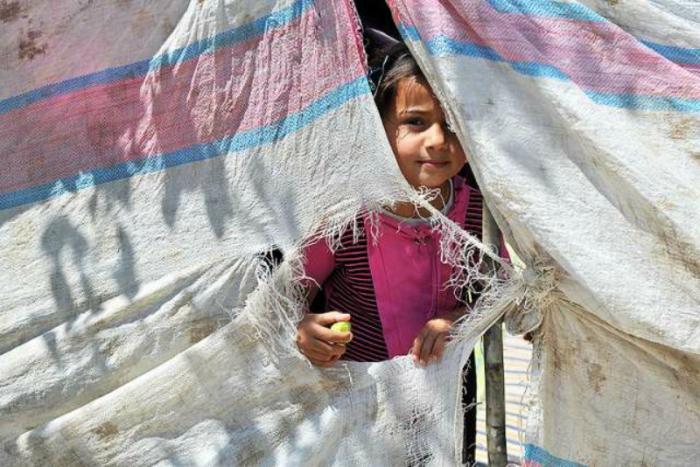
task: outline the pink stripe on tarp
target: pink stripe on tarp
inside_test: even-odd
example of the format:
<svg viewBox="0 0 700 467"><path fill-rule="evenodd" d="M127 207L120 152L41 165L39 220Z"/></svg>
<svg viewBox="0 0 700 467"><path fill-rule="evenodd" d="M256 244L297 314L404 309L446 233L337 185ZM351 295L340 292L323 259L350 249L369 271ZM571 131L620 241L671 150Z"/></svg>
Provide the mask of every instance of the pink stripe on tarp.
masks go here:
<svg viewBox="0 0 700 467"><path fill-rule="evenodd" d="M700 78L700 64L691 64L677 63L676 61L676 64L682 67L687 71L693 74L699 78Z"/></svg>
<svg viewBox="0 0 700 467"><path fill-rule="evenodd" d="M283 28L272 30L258 37L173 66L165 67L145 77L126 79L48 98L0 116L0 151L5 169L0 172L0 192L15 191L99 168L172 151L195 144L218 140L232 134L268 125L300 110L335 88L364 74L363 62L353 49L346 49L344 39L356 34L342 2L335 2L336 15L326 9L324 16L312 9ZM320 43L318 30L333 31L341 36L328 36Z"/></svg>
<svg viewBox="0 0 700 467"><path fill-rule="evenodd" d="M531 62L553 66L565 73L576 84L588 90L606 93L631 93L640 95L700 99L700 81L692 72L661 56L612 23L608 22L579 22L571 19L500 13L485 1L461 1L458 9L452 6L456 2L405 0L404 4L410 12L410 21L417 27L424 42L444 36L455 40L491 48L508 61Z"/></svg>

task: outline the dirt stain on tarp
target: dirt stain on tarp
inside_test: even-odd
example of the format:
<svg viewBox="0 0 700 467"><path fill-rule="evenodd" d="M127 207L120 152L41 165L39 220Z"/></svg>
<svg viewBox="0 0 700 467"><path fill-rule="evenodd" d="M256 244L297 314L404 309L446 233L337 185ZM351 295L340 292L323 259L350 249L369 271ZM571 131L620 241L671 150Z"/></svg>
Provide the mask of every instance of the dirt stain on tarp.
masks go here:
<svg viewBox="0 0 700 467"><path fill-rule="evenodd" d="M20 2L16 1L11 2L5 1L0 1L0 19L3 23L7 23L15 21L19 17L21 10Z"/></svg>
<svg viewBox="0 0 700 467"><path fill-rule="evenodd" d="M603 373L602 366L593 362L587 369L587 373L589 382L595 391L596 393L600 393L603 385L607 378Z"/></svg>
<svg viewBox="0 0 700 467"><path fill-rule="evenodd" d="M576 354L577 348L566 348L562 346L552 346L551 351L551 363L556 373L567 372L572 365L573 365L572 356Z"/></svg>
<svg viewBox="0 0 700 467"><path fill-rule="evenodd" d="M688 381L700 381L700 359L686 355L681 355L680 358L681 367L679 368L680 372L688 376Z"/></svg>
<svg viewBox="0 0 700 467"><path fill-rule="evenodd" d="M173 31L175 27L171 22L166 19L161 24L161 28L163 32L166 37L170 35Z"/></svg>
<svg viewBox="0 0 700 467"><path fill-rule="evenodd" d="M120 343L118 340L114 339L110 340L100 347L100 350L108 357L109 357L113 356L115 351L118 350Z"/></svg>
<svg viewBox="0 0 700 467"><path fill-rule="evenodd" d="M148 33L157 25L157 20L153 13L146 8L141 8L133 14L131 22L131 27L134 33L140 35Z"/></svg>
<svg viewBox="0 0 700 467"><path fill-rule="evenodd" d="M41 31L31 30L27 32L26 36L20 39L18 53L18 57L21 59L33 59L34 57L45 53L47 48L47 44L39 44L38 40L42 35Z"/></svg>
<svg viewBox="0 0 700 467"><path fill-rule="evenodd" d="M194 344L198 342L212 334L216 329L216 325L212 322L207 320L203 320L192 324L192 327L188 330L190 344Z"/></svg>
<svg viewBox="0 0 700 467"><path fill-rule="evenodd" d="M673 122L671 126L670 137L675 140L683 140L688 138L690 133L694 126L694 120L690 118L684 118L676 122Z"/></svg>
<svg viewBox="0 0 700 467"><path fill-rule="evenodd" d="M118 433L118 430L117 426L110 422L106 422L91 430L91 432L96 434L101 441L112 436Z"/></svg>

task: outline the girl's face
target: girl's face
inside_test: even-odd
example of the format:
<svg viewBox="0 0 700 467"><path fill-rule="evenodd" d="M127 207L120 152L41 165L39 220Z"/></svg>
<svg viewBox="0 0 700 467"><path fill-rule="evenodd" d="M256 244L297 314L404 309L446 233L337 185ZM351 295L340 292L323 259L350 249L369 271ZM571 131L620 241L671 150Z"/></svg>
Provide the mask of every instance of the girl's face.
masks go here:
<svg viewBox="0 0 700 467"><path fill-rule="evenodd" d="M449 180L458 173L467 161L465 154L455 134L448 130L444 115L439 103L426 83L414 77L399 79L392 104L384 113L383 118L384 127L402 174L413 187L446 188Z"/></svg>

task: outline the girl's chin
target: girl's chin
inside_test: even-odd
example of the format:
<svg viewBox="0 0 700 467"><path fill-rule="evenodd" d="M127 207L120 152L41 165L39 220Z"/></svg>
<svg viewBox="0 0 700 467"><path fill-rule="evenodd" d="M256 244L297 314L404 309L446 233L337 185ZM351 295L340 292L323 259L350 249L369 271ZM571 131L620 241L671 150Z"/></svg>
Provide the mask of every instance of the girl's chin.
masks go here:
<svg viewBox="0 0 700 467"><path fill-rule="evenodd" d="M418 178L417 183L410 183L416 188L427 188L431 189L438 188L443 188L450 178L445 178L441 177L436 179L437 178Z"/></svg>
<svg viewBox="0 0 700 467"><path fill-rule="evenodd" d="M440 189L445 187L449 183L448 180L438 181L422 181L420 180L416 183L410 183L414 188L419 189Z"/></svg>

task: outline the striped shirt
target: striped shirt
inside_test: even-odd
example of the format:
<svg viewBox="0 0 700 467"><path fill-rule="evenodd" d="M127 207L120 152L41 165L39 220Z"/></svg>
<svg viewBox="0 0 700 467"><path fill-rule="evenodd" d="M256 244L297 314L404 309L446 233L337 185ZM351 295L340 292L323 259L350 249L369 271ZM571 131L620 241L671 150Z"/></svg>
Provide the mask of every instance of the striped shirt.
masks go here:
<svg viewBox="0 0 700 467"><path fill-rule="evenodd" d="M406 319L397 320L382 314L389 306L378 307L377 292L387 294L387 287L396 289L397 284L415 284L415 281L400 281L400 275L406 272L406 267L411 261L393 261L389 264L381 261L386 255L375 254L371 259L373 248L363 230L354 242L351 228L341 236L340 247L333 253L325 247L313 247L307 251L307 274L321 284L323 293L321 299L311 307L314 312L336 310L351 314L353 339L348 345L343 358L347 360L368 362L385 360L396 355L408 353L410 343L424 323L433 316L436 310L432 310L433 315L422 313L410 330L396 329L403 337L388 341L387 329L401 328ZM455 177L455 201L448 215L474 235L481 236L482 211L482 197L478 190L465 184L461 178ZM438 303L437 308L453 307L459 303L448 299L455 293L438 286L430 289L429 278L435 277L435 271L411 271L411 275L428 278L420 293L436 295L431 303ZM404 251L410 256L411 251L422 252L426 241L437 242L431 229L416 229L408 228L405 235L416 235L408 241L402 238ZM399 220L391 219L386 222L386 236L380 232L379 243L396 239L396 227L404 229ZM393 281L390 286L381 286L380 277L390 277ZM388 293L398 293L399 300L406 294L410 295L411 290L393 290ZM380 303L394 303L397 297L381 297ZM331 263L324 268L317 266L327 260L324 256L332 255ZM433 256L437 256L433 262L439 264L439 251L431 250ZM450 274L449 269L438 276L444 279ZM386 220L389 216L385 214L379 214ZM408 309L407 313L415 313Z"/></svg>

